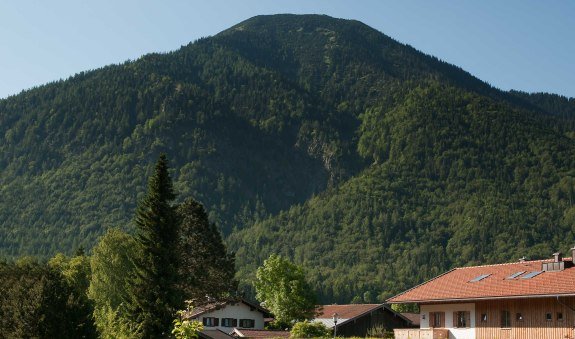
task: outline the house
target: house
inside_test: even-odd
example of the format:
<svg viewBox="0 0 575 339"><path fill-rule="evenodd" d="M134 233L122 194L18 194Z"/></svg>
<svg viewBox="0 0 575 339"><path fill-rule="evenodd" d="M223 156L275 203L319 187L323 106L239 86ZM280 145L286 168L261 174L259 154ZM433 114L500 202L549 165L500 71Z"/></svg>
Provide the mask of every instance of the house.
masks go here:
<svg viewBox="0 0 575 339"><path fill-rule="evenodd" d="M316 316L313 321L320 322L330 329L334 329L335 325L333 319L333 315L337 314L338 319L337 324L337 335L346 337L349 336L356 336L365 337L370 330L380 328L390 331L395 328L408 327L413 327L412 323L404 316L392 310L389 306L382 304L349 304L345 305L321 305L316 308Z"/></svg>
<svg viewBox="0 0 575 339"><path fill-rule="evenodd" d="M231 333L234 328L245 329L264 329L264 319L270 315L270 312L258 305L254 304L242 299L230 301L210 303L203 306L194 308L187 318L201 321L205 330L220 330L226 333Z"/></svg>
<svg viewBox="0 0 575 339"><path fill-rule="evenodd" d="M289 338L290 332L288 331L272 330L240 329L236 328L232 333L232 337L247 338Z"/></svg>
<svg viewBox="0 0 575 339"><path fill-rule="evenodd" d="M389 299L388 303L417 303L420 308L420 330L395 330L396 338L487 338L574 338L575 310L575 267L572 258L562 258L561 253L555 253L553 259L527 261L523 259L512 263L456 268Z"/></svg>

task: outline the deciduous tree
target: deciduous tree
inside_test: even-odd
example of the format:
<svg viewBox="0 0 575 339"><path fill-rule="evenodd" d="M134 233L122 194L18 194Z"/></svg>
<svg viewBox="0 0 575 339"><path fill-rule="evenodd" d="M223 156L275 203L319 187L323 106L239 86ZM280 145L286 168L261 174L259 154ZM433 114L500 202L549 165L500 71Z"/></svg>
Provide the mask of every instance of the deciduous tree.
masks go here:
<svg viewBox="0 0 575 339"><path fill-rule="evenodd" d="M288 322L299 321L313 318L316 301L315 295L312 289L306 281L304 272L301 267L278 255L272 254L257 271L255 284L256 292L256 297L259 301L264 302L266 306L274 315L276 320L280 322Z"/></svg>
<svg viewBox="0 0 575 339"><path fill-rule="evenodd" d="M70 332L73 337L82 338L96 338L96 330L93 319L93 303L88 296L88 288L91 276L90 261L89 257L84 254L83 250L79 250L74 256L68 257L60 253L53 257L48 263L50 267L60 272L62 279L67 286L68 294L66 307L67 311L66 314L67 322L70 327Z"/></svg>
<svg viewBox="0 0 575 339"><path fill-rule="evenodd" d="M90 262L92 274L88 291L88 296L94 301L94 320L101 338L112 339L112 338L129 337L134 333L138 332L136 326L127 319L125 304L129 299L128 289L129 277L134 274L134 266L132 257L136 250L136 242L132 236L118 229L110 229L100 239L97 245L93 248Z"/></svg>
<svg viewBox="0 0 575 339"><path fill-rule="evenodd" d="M0 338L60 338L75 337L74 325L68 321L68 316L67 302L70 291L61 274L58 270L32 259L26 258L16 263L0 263Z"/></svg>

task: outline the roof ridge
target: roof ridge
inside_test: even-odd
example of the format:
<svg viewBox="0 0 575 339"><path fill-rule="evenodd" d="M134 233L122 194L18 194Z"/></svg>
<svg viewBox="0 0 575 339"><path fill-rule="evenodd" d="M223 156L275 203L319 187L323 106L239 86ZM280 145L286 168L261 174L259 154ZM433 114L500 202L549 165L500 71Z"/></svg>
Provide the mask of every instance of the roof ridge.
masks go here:
<svg viewBox="0 0 575 339"><path fill-rule="evenodd" d="M507 263L462 267L456 268L409 289L387 300L388 303L414 303L437 302L515 298L525 298L564 295L575 295L575 268L572 264L572 258L564 258L562 262L567 264L561 270L550 270L548 274L539 274L545 271L545 266L557 264L554 258ZM474 275L475 279L470 280Z"/></svg>
<svg viewBox="0 0 575 339"><path fill-rule="evenodd" d="M320 305L316 305L316 308L326 306L363 306L377 306L385 304L383 303L375 303L371 304L330 304Z"/></svg>
<svg viewBox="0 0 575 339"><path fill-rule="evenodd" d="M472 268L487 267L500 266L509 265L524 264L535 263L539 263L548 261L552 261L555 259L551 258L546 258L548 259L541 259L525 261L521 262L522 261L504 263L492 264L479 265L469 266L458 267L454 268L455 270ZM563 261L568 261L572 260L572 258L562 258Z"/></svg>
<svg viewBox="0 0 575 339"><path fill-rule="evenodd" d="M281 330L267 329L259 329L243 328L237 328L240 330L254 331L258 331L275 332L286 332L285 330Z"/></svg>

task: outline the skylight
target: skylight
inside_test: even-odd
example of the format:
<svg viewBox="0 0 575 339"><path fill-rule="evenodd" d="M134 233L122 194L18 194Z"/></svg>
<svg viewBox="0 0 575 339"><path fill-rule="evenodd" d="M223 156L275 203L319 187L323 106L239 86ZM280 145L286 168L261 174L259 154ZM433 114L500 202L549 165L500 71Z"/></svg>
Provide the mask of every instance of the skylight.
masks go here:
<svg viewBox="0 0 575 339"><path fill-rule="evenodd" d="M520 278L523 279L529 279L534 277L544 272L542 271L535 271L531 272Z"/></svg>
<svg viewBox="0 0 575 339"><path fill-rule="evenodd" d="M506 279L513 279L518 277L522 274L526 272L527 271L520 271L518 272L517 272L507 277Z"/></svg>
<svg viewBox="0 0 575 339"><path fill-rule="evenodd" d="M484 274L482 275L481 275L469 281L470 282L477 282L484 279L492 274Z"/></svg>

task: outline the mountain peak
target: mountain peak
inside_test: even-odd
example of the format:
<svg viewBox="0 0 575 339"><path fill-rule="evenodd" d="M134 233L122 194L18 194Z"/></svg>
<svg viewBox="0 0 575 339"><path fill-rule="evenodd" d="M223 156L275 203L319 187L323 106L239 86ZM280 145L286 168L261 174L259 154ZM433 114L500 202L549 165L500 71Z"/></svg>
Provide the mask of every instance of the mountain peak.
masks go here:
<svg viewBox="0 0 575 339"><path fill-rule="evenodd" d="M278 28L284 30L294 30L298 31L303 30L309 31L324 27L325 28L337 29L347 25L360 26L373 30L372 28L358 21L331 17L327 15L311 14L274 14L272 15L258 15L241 22L222 32L250 30L253 31L258 31L272 27Z"/></svg>

